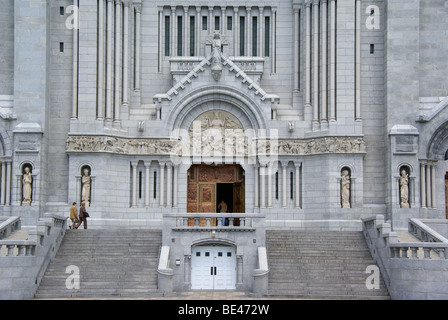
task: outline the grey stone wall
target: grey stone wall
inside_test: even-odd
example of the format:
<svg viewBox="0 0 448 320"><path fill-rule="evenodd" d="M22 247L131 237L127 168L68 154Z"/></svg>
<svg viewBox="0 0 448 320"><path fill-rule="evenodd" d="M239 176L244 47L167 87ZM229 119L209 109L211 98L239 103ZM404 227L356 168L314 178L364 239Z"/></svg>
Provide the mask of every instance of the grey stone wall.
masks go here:
<svg viewBox="0 0 448 320"><path fill-rule="evenodd" d="M446 18L448 14L448 7L445 0L435 0L431 1L420 1L419 14L419 46L420 62L418 71L420 79L420 97L437 97L448 96L448 82L446 78L448 71L448 63L446 58L448 55L448 49L445 44L448 42L448 19Z"/></svg>
<svg viewBox="0 0 448 320"><path fill-rule="evenodd" d="M14 0L8 0L6 1L2 1L2 9L0 12L0 28L2 32L0 36L0 40L2 44L0 50L0 95L13 95L14 53Z"/></svg>

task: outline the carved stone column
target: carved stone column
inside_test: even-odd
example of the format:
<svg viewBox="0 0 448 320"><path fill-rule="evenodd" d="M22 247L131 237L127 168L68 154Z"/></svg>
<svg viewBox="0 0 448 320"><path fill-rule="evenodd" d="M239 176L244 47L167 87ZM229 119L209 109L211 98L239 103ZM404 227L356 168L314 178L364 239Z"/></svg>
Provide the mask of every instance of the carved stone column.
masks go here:
<svg viewBox="0 0 448 320"><path fill-rule="evenodd" d="M126 105L130 102L128 100L129 84L129 31L130 33L129 26L129 14L130 0L123 0L124 9L123 22L123 89L122 87L123 93L123 104Z"/></svg>
<svg viewBox="0 0 448 320"><path fill-rule="evenodd" d="M313 0L313 75L314 79L313 90L313 123L315 124L319 122L319 0Z"/></svg>
<svg viewBox="0 0 448 320"><path fill-rule="evenodd" d="M104 93L104 44L105 46L104 39L104 0L99 0L98 3L98 47L97 45L98 51L98 64L97 87L97 120L103 120L104 116L104 107L103 103L104 103L103 99Z"/></svg>
<svg viewBox="0 0 448 320"><path fill-rule="evenodd" d="M330 84L329 93L330 91L329 100L330 105L329 110L329 121L336 121L336 0L330 0Z"/></svg>
<svg viewBox="0 0 448 320"><path fill-rule="evenodd" d="M179 165L173 165L174 170L173 177L173 207L176 208L178 207L178 171Z"/></svg>
<svg viewBox="0 0 448 320"><path fill-rule="evenodd" d="M112 85L113 81L112 76L112 39L113 32L112 28L113 22L113 0L107 0L107 25L106 30L107 34L106 51L106 116L106 120L112 120L112 96L113 98Z"/></svg>
<svg viewBox="0 0 448 320"><path fill-rule="evenodd" d="M263 52L264 36L264 28L263 30L264 22L264 8L265 7L261 6L259 8L259 21L260 19L259 26L259 35L258 39L259 45L259 54L257 54L261 57L263 57Z"/></svg>
<svg viewBox="0 0 448 320"><path fill-rule="evenodd" d="M0 203L1 205L5 205L6 203L6 166L7 168L6 162L2 162L1 165L1 203Z"/></svg>
<svg viewBox="0 0 448 320"><path fill-rule="evenodd" d="M293 62L294 68L294 80L293 91L297 93L299 90L299 32L300 28L299 23L299 17L300 9L299 7L295 7L293 8L294 14L294 30L293 34L294 54L294 58Z"/></svg>
<svg viewBox="0 0 448 320"><path fill-rule="evenodd" d="M149 207L150 203L150 167L151 163L150 161L148 162L144 162L145 170L145 207Z"/></svg>
<svg viewBox="0 0 448 320"><path fill-rule="evenodd" d="M431 174L430 165L428 164L426 164L426 202L427 208L431 208L433 206L432 203L431 184Z"/></svg>
<svg viewBox="0 0 448 320"><path fill-rule="evenodd" d="M296 163L296 162L294 163L295 167L295 192L296 190L295 199L295 204L296 208L300 208L300 196L301 192L300 183L300 170L302 163L300 162Z"/></svg>
<svg viewBox="0 0 448 320"><path fill-rule="evenodd" d="M247 15L247 21L246 40L246 45L247 49L246 56L252 56L252 35L253 37L252 17L251 12L252 8L250 7L246 7Z"/></svg>
<svg viewBox="0 0 448 320"><path fill-rule="evenodd" d="M121 11L122 7L122 0L116 0L115 5L115 71L114 69L115 75L115 87L114 91L115 91L114 95L115 99L114 104L114 122L120 122L120 116L121 94L120 90L121 66L122 68L121 60L122 48L121 44L122 38L122 15Z"/></svg>
<svg viewBox="0 0 448 320"><path fill-rule="evenodd" d="M140 91L140 80L141 58L141 18L142 4L140 3L134 5L135 13L135 54L134 52L135 58L135 62L134 69L135 67L134 76L134 90L136 91Z"/></svg>
<svg viewBox="0 0 448 320"><path fill-rule="evenodd" d="M420 192L421 206L422 208L426 208L426 193L425 178L426 174L425 171L425 165L426 164L422 163L420 165Z"/></svg>
<svg viewBox="0 0 448 320"><path fill-rule="evenodd" d="M138 161L133 161L131 162L132 172L132 200L131 207L136 207L137 203L137 171Z"/></svg>
<svg viewBox="0 0 448 320"><path fill-rule="evenodd" d="M355 38L355 120L361 120L361 60L361 0L356 0L355 7L356 15Z"/></svg>
<svg viewBox="0 0 448 320"><path fill-rule="evenodd" d="M306 25L305 30L305 106L311 107L311 0L307 0L305 3L306 21L305 20Z"/></svg>
<svg viewBox="0 0 448 320"><path fill-rule="evenodd" d="M159 163L160 169L160 190L159 194L160 198L160 207L164 207L165 205L164 199L165 195L164 196L165 174L164 176L165 171L165 167L166 163L162 162Z"/></svg>
<svg viewBox="0 0 448 320"><path fill-rule="evenodd" d="M260 162L260 173L259 171L260 177L261 201L260 208L266 208L266 184L265 180L266 172L266 162Z"/></svg>
<svg viewBox="0 0 448 320"><path fill-rule="evenodd" d="M436 193L435 172L435 165L433 162L430 166L431 178L431 200L432 208L436 208Z"/></svg>
<svg viewBox="0 0 448 320"><path fill-rule="evenodd" d="M168 162L166 163L167 173L167 199L166 203L167 207L171 207L172 205L172 166L173 168L172 163Z"/></svg>
<svg viewBox="0 0 448 320"><path fill-rule="evenodd" d="M176 17L176 8L177 7L173 6L171 8L171 56L173 57L177 55L176 46L176 34L175 29L176 21L175 23Z"/></svg>
<svg viewBox="0 0 448 320"><path fill-rule="evenodd" d="M268 208L272 208L272 176L273 174L272 169L273 165L272 162L269 162L268 165L268 186Z"/></svg>
<svg viewBox="0 0 448 320"><path fill-rule="evenodd" d="M75 13L75 26L73 29L73 77L72 82L73 80L72 87L72 114L71 119L77 119L78 117L78 75L79 51L78 41L79 37L79 14L78 10L79 6L79 0L74 0L73 2Z"/></svg>
<svg viewBox="0 0 448 320"><path fill-rule="evenodd" d="M234 26L233 30L234 44L234 56L236 57L238 54L238 31L237 33L239 23L238 22L238 12L239 8L238 7L234 7Z"/></svg>
<svg viewBox="0 0 448 320"><path fill-rule="evenodd" d="M327 0L322 0L320 5L321 9L321 39L321 88L321 104L322 108L321 115L321 122L328 122L327 99L327 22Z"/></svg>
<svg viewBox="0 0 448 320"><path fill-rule="evenodd" d="M202 28L201 23L201 7L199 6L197 7L196 8L196 56L200 56L201 54L201 32Z"/></svg>
<svg viewBox="0 0 448 320"><path fill-rule="evenodd" d="M254 203L254 207L257 208L260 206L259 201L259 166L258 164L254 164Z"/></svg>
<svg viewBox="0 0 448 320"><path fill-rule="evenodd" d="M282 168L282 207L285 208L287 207L287 168L288 162L281 162Z"/></svg>
<svg viewBox="0 0 448 320"><path fill-rule="evenodd" d="M210 35L213 34L214 30L213 23L213 7L211 6L208 8L209 12L209 33Z"/></svg>
<svg viewBox="0 0 448 320"><path fill-rule="evenodd" d="M184 24L184 47L182 51L183 52L183 56L189 56L189 45L188 36L189 32L188 23L189 18L188 11L189 7L188 6L184 6L184 20L185 20L183 24Z"/></svg>

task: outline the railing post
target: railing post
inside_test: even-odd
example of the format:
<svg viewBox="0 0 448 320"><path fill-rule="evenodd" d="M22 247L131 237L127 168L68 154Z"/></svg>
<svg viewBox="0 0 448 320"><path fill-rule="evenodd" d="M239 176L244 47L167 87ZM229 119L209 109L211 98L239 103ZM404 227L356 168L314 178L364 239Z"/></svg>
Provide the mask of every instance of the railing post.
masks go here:
<svg viewBox="0 0 448 320"><path fill-rule="evenodd" d="M416 247L411 247L410 250L411 248L412 258L418 258L417 255L418 248Z"/></svg>
<svg viewBox="0 0 448 320"><path fill-rule="evenodd" d="M427 259L431 259L430 254L430 248L424 247L423 248L424 254L424 258Z"/></svg>

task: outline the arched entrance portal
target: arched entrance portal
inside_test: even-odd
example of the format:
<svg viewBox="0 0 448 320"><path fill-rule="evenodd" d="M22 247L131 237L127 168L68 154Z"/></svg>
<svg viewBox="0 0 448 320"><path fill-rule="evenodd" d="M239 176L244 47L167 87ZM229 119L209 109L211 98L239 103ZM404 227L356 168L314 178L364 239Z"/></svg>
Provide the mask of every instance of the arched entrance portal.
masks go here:
<svg viewBox="0 0 448 320"><path fill-rule="evenodd" d="M221 212L221 208L218 208L222 200L227 204L227 212L232 213L245 213L245 177L243 168L239 165L235 164L211 165L201 164L191 165L188 171L187 206L187 212L210 213ZM216 224L216 221L211 222Z"/></svg>

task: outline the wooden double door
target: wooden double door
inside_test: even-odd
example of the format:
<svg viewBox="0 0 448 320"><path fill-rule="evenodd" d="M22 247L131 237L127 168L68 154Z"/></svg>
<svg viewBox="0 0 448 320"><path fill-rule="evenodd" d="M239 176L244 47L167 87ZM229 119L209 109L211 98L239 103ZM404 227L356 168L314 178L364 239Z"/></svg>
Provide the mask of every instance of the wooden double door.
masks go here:
<svg viewBox="0 0 448 320"><path fill-rule="evenodd" d="M188 170L187 207L187 212L208 213L213 213L220 212L218 207L222 200L227 204L227 212L232 213L244 213L245 209L244 192L245 194L244 179L244 171L240 165L218 165L214 166L210 165L201 164L199 165L194 165Z"/></svg>

